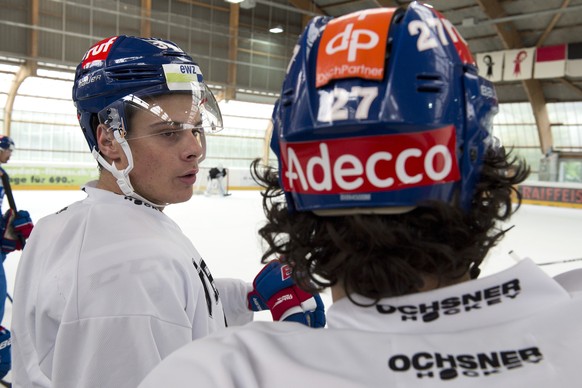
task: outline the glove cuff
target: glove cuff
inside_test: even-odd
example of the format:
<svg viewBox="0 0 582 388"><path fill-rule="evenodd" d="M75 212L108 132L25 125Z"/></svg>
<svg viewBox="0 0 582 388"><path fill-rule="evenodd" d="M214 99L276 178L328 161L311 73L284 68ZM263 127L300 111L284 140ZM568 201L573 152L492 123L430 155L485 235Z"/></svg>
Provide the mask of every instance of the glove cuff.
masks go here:
<svg viewBox="0 0 582 388"><path fill-rule="evenodd" d="M267 302L267 304L275 321L283 320L287 317L294 314L303 312L302 308L300 307L301 303L297 296L292 288L286 288L274 294Z"/></svg>
<svg viewBox="0 0 582 388"><path fill-rule="evenodd" d="M1 249L3 253L8 253L12 252L16 250L21 250L22 248L22 244L17 240L13 240L8 238L5 238L1 240L1 245L0 249Z"/></svg>

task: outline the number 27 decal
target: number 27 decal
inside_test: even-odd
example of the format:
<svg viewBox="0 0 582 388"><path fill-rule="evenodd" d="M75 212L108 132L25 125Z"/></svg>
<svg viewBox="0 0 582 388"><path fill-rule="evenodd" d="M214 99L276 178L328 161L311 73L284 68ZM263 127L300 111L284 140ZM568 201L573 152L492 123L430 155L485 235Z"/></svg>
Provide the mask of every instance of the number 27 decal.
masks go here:
<svg viewBox="0 0 582 388"><path fill-rule="evenodd" d="M408 33L412 36L420 35L417 42L417 48L419 52L438 47L439 45L437 38L444 47L449 44L446 36L447 32L454 44L461 40L466 44L464 40L449 20L438 18L429 18L424 21L420 20L413 20L408 25ZM436 29L437 37L432 34L431 29Z"/></svg>
<svg viewBox="0 0 582 388"><path fill-rule="evenodd" d="M350 100L358 99L354 119L367 119L369 115L369 111L372 103L378 95L378 87L363 87L355 86L348 90L341 88L336 88L330 91L319 91L319 102L318 121L329 122L349 119L349 111L346 106Z"/></svg>

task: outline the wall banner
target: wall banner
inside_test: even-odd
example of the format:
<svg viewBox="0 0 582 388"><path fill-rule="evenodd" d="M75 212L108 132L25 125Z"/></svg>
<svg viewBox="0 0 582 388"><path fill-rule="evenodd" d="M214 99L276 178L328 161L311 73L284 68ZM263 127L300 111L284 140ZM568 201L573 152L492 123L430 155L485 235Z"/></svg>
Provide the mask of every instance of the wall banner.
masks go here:
<svg viewBox="0 0 582 388"><path fill-rule="evenodd" d="M11 185L14 190L77 190L89 181L94 180L98 178L98 171L97 166L78 167L52 166L24 166L10 163L3 166L10 178Z"/></svg>

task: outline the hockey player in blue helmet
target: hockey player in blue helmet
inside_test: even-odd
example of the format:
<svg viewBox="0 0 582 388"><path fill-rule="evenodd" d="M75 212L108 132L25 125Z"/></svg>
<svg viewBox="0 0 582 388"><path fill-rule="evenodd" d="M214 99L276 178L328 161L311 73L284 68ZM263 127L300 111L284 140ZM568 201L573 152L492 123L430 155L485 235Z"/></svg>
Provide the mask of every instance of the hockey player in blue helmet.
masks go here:
<svg viewBox="0 0 582 388"><path fill-rule="evenodd" d="M266 266L254 284L234 279L214 279L208 267L192 243L163 211L165 206L189 200L206 150L205 134L222 129L221 114L217 102L205 83L200 69L194 60L173 42L154 38L115 36L98 42L89 49L77 68L73 88L73 97L81 127L90 149L100 167L99 179L84 186L87 198L40 220L22 256L17 273L13 314L14 359L13 380L16 386L59 387L135 387L158 362L182 345L232 325L246 323L252 319L253 310L272 308L274 319L290 320L314 326L325 324L319 296L296 291L291 278L278 275L285 268L279 263ZM271 299L293 295L277 306ZM310 317L317 311L320 318L317 322Z"/></svg>
<svg viewBox="0 0 582 388"><path fill-rule="evenodd" d="M0 150L3 151L13 151L15 146L15 144L13 140L8 136L4 135L0 135ZM7 160L4 156L2 159L2 163L6 163L6 162L9 158L8 156Z"/></svg>
<svg viewBox="0 0 582 388"><path fill-rule="evenodd" d="M298 285L311 292L330 286L334 302L327 312L328 328L312 332L296 326L256 322L236 330L197 341L170 355L139 387L152 388L162 385L186 388L194 379L204 387L475 387L579 386L579 361L582 357L582 273L578 271L554 281L530 260L520 261L515 267L488 277L478 278L479 266L487 253L506 232L496 223L509 219L514 210L512 195L521 200L514 187L526 178L528 167L503 149L493 137L491 123L498 106L493 85L478 75L473 58L454 26L432 7L413 1L405 10L385 8L362 11L336 18L318 17L310 21L300 38L283 84L280 100L274 109L272 147L279 161L276 169L254 164L255 177L265 188L263 205L268 220L259 232L269 246L263 258L282 255Z"/></svg>
<svg viewBox="0 0 582 388"><path fill-rule="evenodd" d="M4 316L6 300L10 298L7 292L7 286L4 265L8 253L22 249L33 228L33 224L28 211L24 210L15 210L11 208L3 213L2 204L7 191L11 194L11 188L4 186L10 184L9 178L7 173L1 166L9 161L15 148L15 144L11 137L4 135L0 135L0 176L2 176L0 183L0 291L0 323L2 323ZM4 377L11 368L11 336L10 331L6 328L0 325L0 380Z"/></svg>

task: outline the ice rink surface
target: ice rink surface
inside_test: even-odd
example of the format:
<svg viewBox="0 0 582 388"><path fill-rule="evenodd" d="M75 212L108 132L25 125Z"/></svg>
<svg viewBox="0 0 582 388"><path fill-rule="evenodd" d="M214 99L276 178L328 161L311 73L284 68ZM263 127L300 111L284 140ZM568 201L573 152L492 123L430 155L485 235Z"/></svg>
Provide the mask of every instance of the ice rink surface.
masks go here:
<svg viewBox="0 0 582 388"><path fill-rule="evenodd" d="M260 191L233 191L231 196L227 197L196 195L188 202L167 207L164 212L180 225L185 234L190 238L208 265L214 277L231 277L243 279L251 282L262 266L260 260L263 250L263 245L256 232L264 221ZM498 246L493 249L482 267L482 277L511 266L516 261L507 253L512 250L520 257L529 257L537 263L556 262L571 259L582 258L582 209L572 209L531 205L523 205L508 225L515 225ZM19 209L28 210L35 222L42 217L55 212L71 203L84 198L86 194L80 191L14 191L14 198ZM8 291L12 293L20 252L14 252L9 254L4 264L7 275ZM582 259L568 263L543 265L543 269L552 276L574 268L582 268ZM3 325L10 327L11 306L7 304ZM331 303L331 297L325 292L323 299L327 306ZM258 319L268 319L267 315L260 315ZM4 209L9 207L5 200Z"/></svg>

